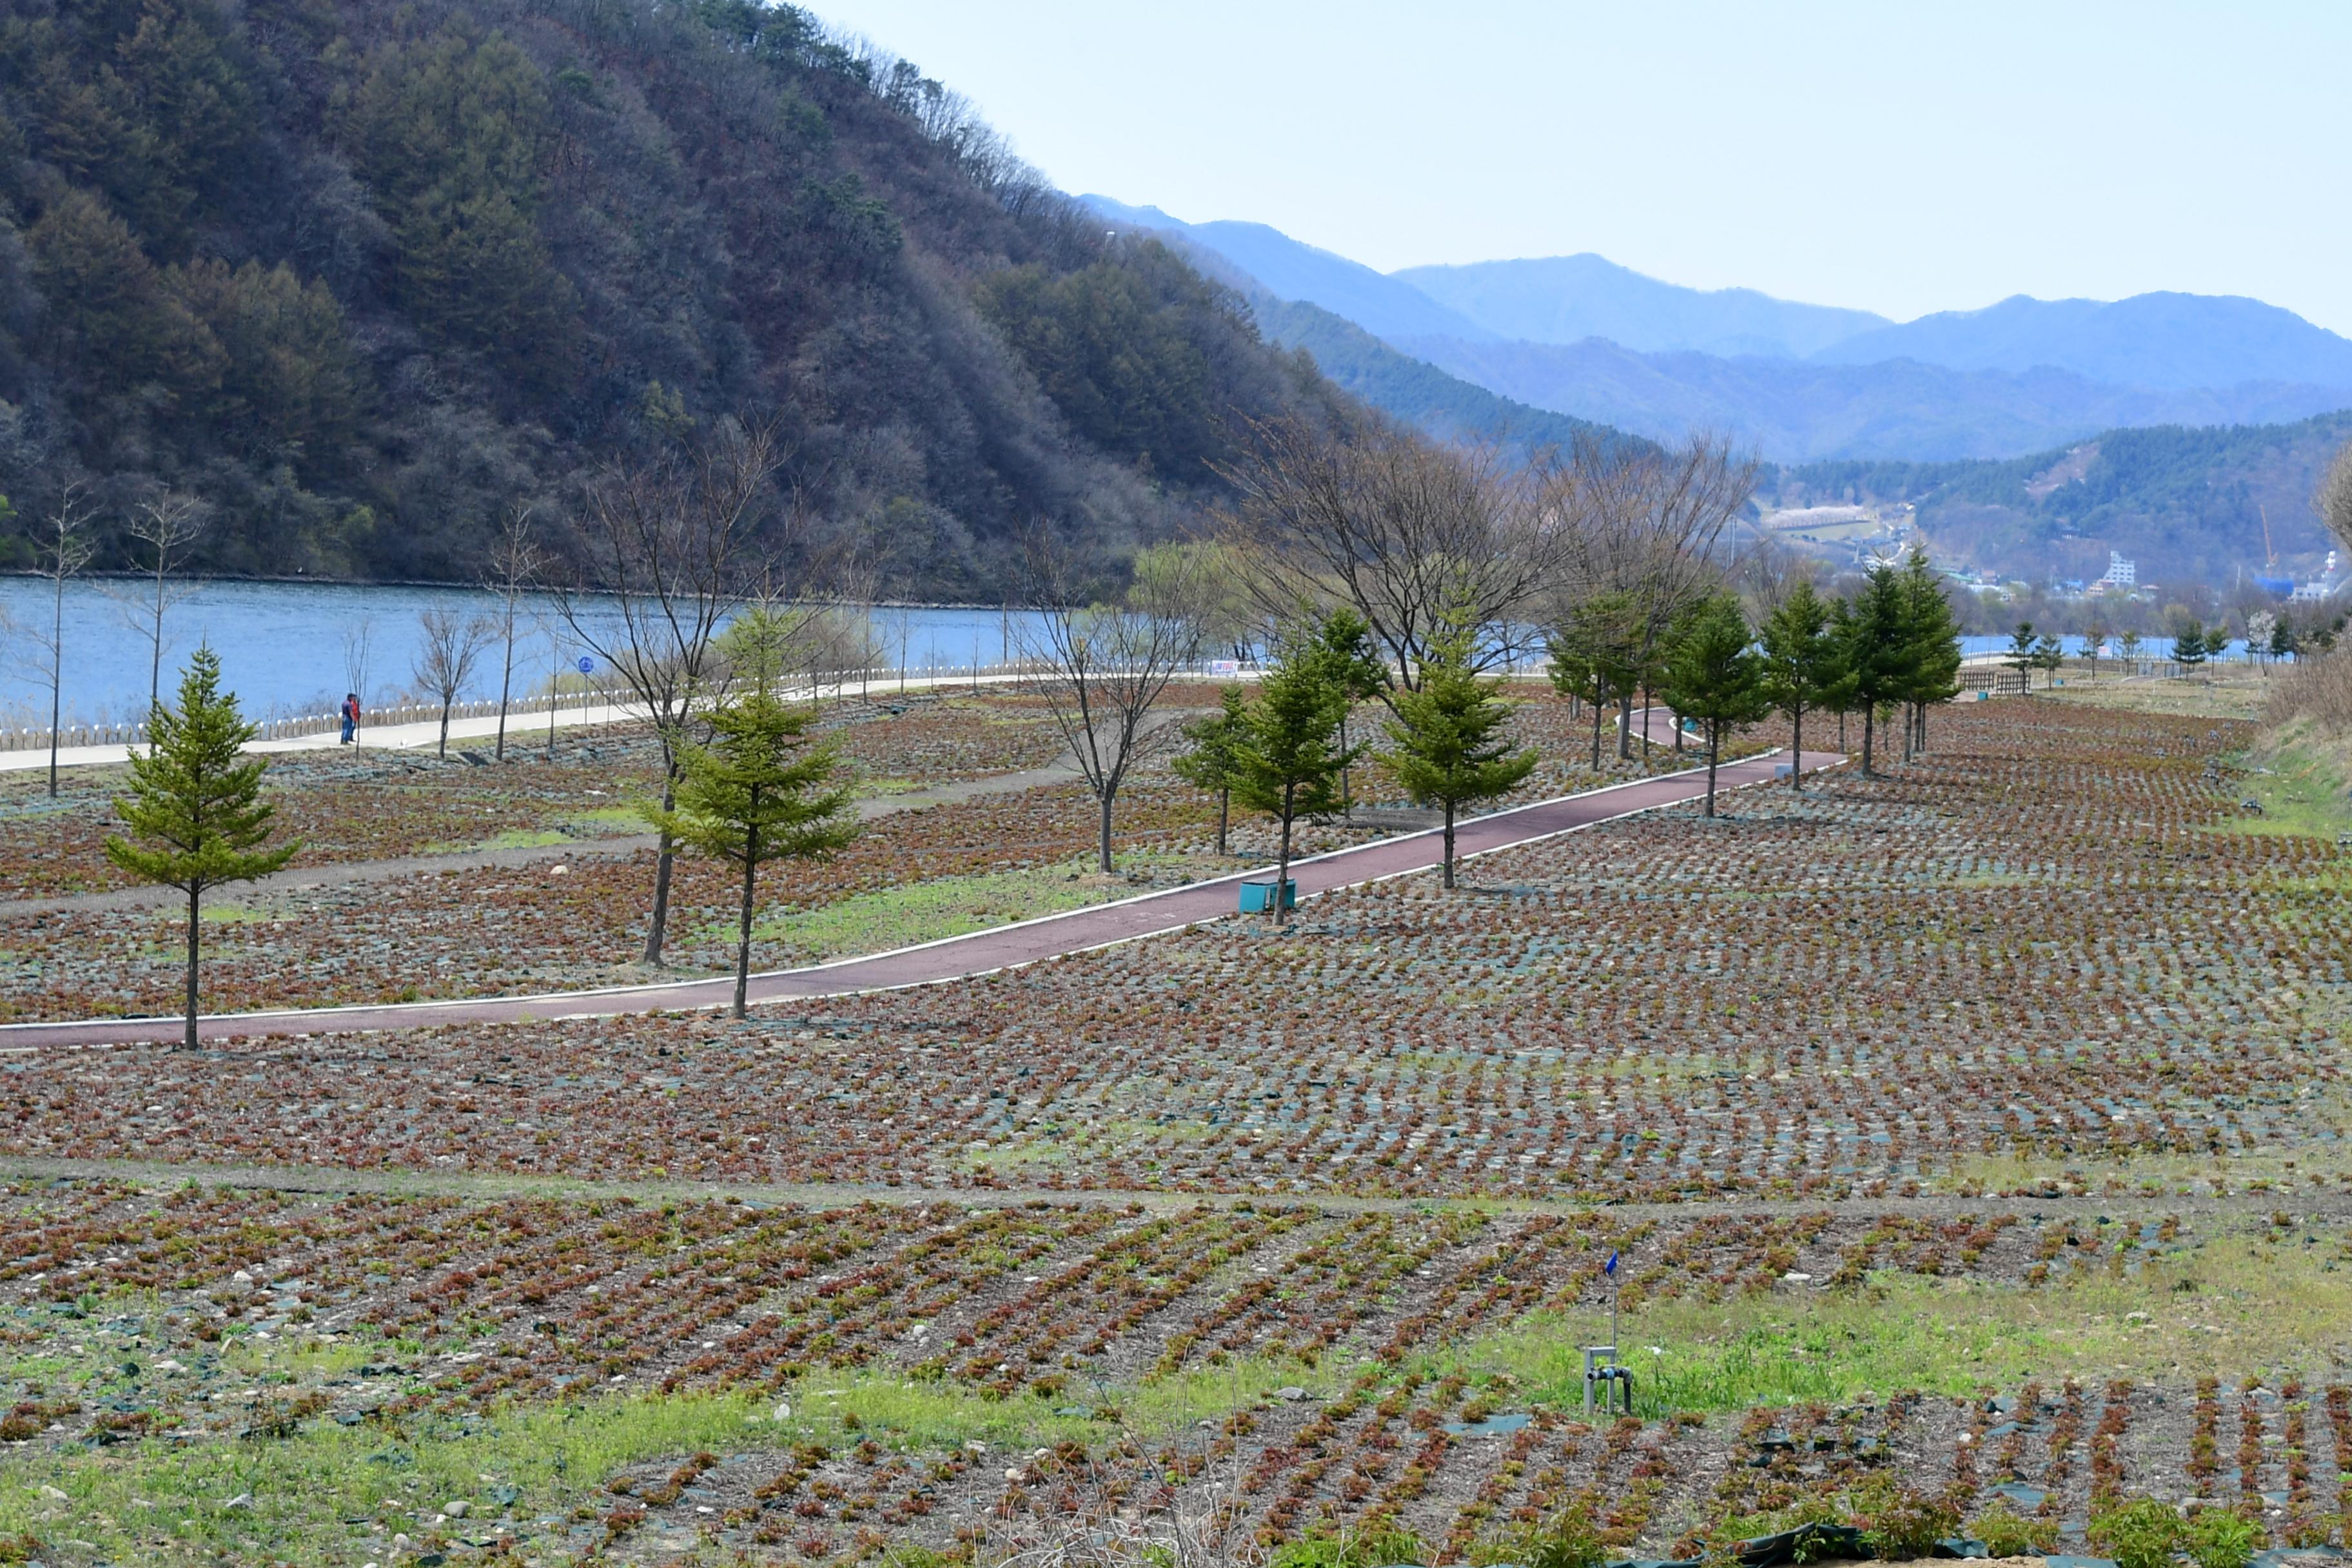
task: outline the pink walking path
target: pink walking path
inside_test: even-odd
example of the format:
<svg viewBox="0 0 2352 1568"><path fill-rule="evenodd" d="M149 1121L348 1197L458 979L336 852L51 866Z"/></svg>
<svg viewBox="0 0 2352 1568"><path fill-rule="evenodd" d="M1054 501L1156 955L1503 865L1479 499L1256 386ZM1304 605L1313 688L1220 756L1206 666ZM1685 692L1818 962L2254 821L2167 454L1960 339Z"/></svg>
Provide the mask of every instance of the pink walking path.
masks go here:
<svg viewBox="0 0 2352 1568"><path fill-rule="evenodd" d="M1272 880L1270 867L873 955L751 976L747 999L754 1005L939 984L1181 930L1236 913L1241 882ZM199 1038L212 1039L505 1023L721 1007L732 1003L733 976L526 995L207 1015L199 1018ZM1706 770L1702 767L1611 785L1469 819L1456 824L1457 858L1481 857L1624 816L1704 797ZM1291 872L1298 899L1433 868L1443 861L1442 830L1432 828L1293 861ZM0 1048L169 1043L183 1037L184 1018L107 1018L0 1026ZM1717 793L1769 783L1789 767L1788 753L1776 751L1720 766ZM1802 770L1811 773L1844 762L1841 754L1807 751Z"/></svg>

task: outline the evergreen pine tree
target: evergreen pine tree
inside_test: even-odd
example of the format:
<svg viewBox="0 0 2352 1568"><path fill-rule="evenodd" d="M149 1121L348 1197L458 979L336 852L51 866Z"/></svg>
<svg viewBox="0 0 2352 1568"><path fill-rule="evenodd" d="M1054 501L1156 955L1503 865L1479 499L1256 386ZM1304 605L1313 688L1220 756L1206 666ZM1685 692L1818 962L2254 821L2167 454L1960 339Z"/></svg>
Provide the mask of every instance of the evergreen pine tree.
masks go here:
<svg viewBox="0 0 2352 1568"><path fill-rule="evenodd" d="M1584 702L1591 710L1591 770L1597 773L1601 767L1602 718L1605 708L1638 688L1639 679L1639 611L1630 594L1613 590L1594 594L1580 603L1549 635L1549 676L1558 689Z"/></svg>
<svg viewBox="0 0 2352 1568"><path fill-rule="evenodd" d="M1343 746L1338 738L1347 701L1346 689L1325 644L1311 630L1285 640L1261 684L1257 701L1249 708L1247 728L1235 750L1232 793L1245 806L1276 816L1281 835L1273 908L1277 926L1286 921L1283 894L1287 883L1294 827L1298 818L1328 816L1339 809L1339 772L1366 748Z"/></svg>
<svg viewBox="0 0 2352 1568"><path fill-rule="evenodd" d="M2002 661L2018 672L2026 689L2030 690L2030 673L2038 664L2036 635L2031 622L2020 621L2012 634L2011 646Z"/></svg>
<svg viewBox="0 0 2352 1568"><path fill-rule="evenodd" d="M710 711L711 742L682 747L674 810L647 807L646 816L677 841L711 858L741 868L737 972L732 1011L738 1019L745 1016L757 870L775 859L823 858L853 841L858 831L848 789L831 786L839 763L829 746L803 747L809 711L786 706L768 691L755 687Z"/></svg>
<svg viewBox="0 0 2352 1568"><path fill-rule="evenodd" d="M1719 595L1698 605L1683 621L1666 653L1658 693L1677 714L1699 719L1706 723L1707 738L1707 784L1705 815L1716 816L1716 780L1722 739L1734 728L1757 721L1771 710L1771 700L1766 689L1764 660L1752 649L1752 634L1736 597Z"/></svg>
<svg viewBox="0 0 2352 1568"><path fill-rule="evenodd" d="M1388 670L1373 643L1369 621L1351 606L1342 605L1329 612L1318 628L1317 636L1329 662L1330 675L1344 693L1349 708L1342 710L1339 739L1344 752L1349 742L1348 716L1353 705L1379 695L1389 686ZM1343 765L1340 774L1342 816L1352 816L1351 783L1349 766Z"/></svg>
<svg viewBox="0 0 2352 1568"><path fill-rule="evenodd" d="M1874 777L1876 720L1883 707L1900 699L1910 678L1913 649L1906 635L1903 589L1895 569L1883 562L1874 564L1863 587L1852 597L1839 602L1834 617L1843 658L1851 683L1851 700L1861 707L1864 718L1863 775Z"/></svg>
<svg viewBox="0 0 2352 1568"><path fill-rule="evenodd" d="M1220 800L1216 850L1220 858L1227 854L1229 811L1236 763L1236 749L1246 732L1249 721L1241 688L1230 685L1223 689L1219 711L1186 724L1181 731L1191 746L1171 760L1171 768L1180 777L1205 791L1215 791Z"/></svg>
<svg viewBox="0 0 2352 1568"><path fill-rule="evenodd" d="M2175 663L2193 668L2201 666L2207 658L2206 637L2201 625L2192 618L2178 623L2175 628L2172 658Z"/></svg>
<svg viewBox="0 0 2352 1568"><path fill-rule="evenodd" d="M1829 602L1822 599L1809 578L1800 578L1789 595L1767 619L1761 632L1765 696L1775 708L1790 716L1792 731L1791 789L1801 791L1803 721L1807 711L1839 700L1848 678Z"/></svg>
<svg viewBox="0 0 2352 1568"><path fill-rule="evenodd" d="M1910 710L1906 754L1924 751L1927 743L1927 712L1931 706L1948 701L1958 692L1961 666L1959 621L1923 552L1913 551L1901 574L1903 634L1906 648L1903 699Z"/></svg>
<svg viewBox="0 0 2352 1568"><path fill-rule="evenodd" d="M1501 682L1479 678L1471 668L1468 634L1457 631L1433 640L1422 661L1418 689L1397 693L1391 701L1396 717L1386 728L1397 750L1385 761L1389 770L1417 805L1440 806L1444 813L1443 886L1450 890L1455 884L1455 822L1458 807L1504 795L1531 773L1539 758L1534 750L1514 750L1501 732L1512 710L1500 698Z"/></svg>
<svg viewBox="0 0 2352 1568"><path fill-rule="evenodd" d="M184 678L176 710L156 704L150 720L150 744L144 755L131 754L130 793L113 803L130 836L108 837L104 851L113 863L146 882L177 889L187 896L184 1046L193 1050L197 1043L202 896L211 888L268 875L285 866L300 846L294 842L266 847L275 808L258 798L265 761L239 757L257 728L242 719L235 695L219 692L219 660L207 646L198 647Z"/></svg>

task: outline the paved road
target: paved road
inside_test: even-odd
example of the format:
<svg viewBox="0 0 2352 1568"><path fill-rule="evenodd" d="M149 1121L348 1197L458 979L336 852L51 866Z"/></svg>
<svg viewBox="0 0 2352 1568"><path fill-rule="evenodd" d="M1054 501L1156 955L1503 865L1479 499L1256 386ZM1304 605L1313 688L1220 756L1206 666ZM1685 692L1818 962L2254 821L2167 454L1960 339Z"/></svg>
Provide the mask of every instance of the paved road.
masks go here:
<svg viewBox="0 0 2352 1568"><path fill-rule="evenodd" d="M1257 870L875 955L751 976L748 995L754 1005L907 987L964 978L1172 931L1235 913L1240 882L1266 876ZM732 976L527 996L215 1015L199 1019L199 1035L205 1038L426 1027L719 1007L732 1001ZM1611 819L1699 798L1706 788L1705 767L1604 787L1458 823L1457 855L1478 856L1540 840ZM1443 857L1441 835L1432 830L1372 842L1292 863L1299 899L1433 868ZM0 1026L0 1049L174 1041L182 1036L181 1019L148 1018ZM1768 783L1788 765L1785 752L1774 752L1722 766L1717 788L1733 789ZM1811 772L1844 760L1833 752L1806 752L1803 766Z"/></svg>

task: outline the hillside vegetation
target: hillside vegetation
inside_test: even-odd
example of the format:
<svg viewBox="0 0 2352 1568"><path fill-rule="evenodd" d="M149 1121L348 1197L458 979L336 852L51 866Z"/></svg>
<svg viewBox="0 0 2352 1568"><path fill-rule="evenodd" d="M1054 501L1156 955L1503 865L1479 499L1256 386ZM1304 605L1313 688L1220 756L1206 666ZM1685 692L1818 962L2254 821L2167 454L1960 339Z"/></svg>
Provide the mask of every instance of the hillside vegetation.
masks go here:
<svg viewBox="0 0 2352 1568"><path fill-rule="evenodd" d="M1318 306L1256 294L1250 302L1267 340L1309 353L1318 370L1352 395L1444 439L1505 440L1530 447L1569 447L1579 432L1595 429L1588 421L1517 403L1393 349L1369 331Z"/></svg>
<svg viewBox="0 0 2352 1568"><path fill-rule="evenodd" d="M1724 430L1776 462L1797 463L1849 458L1924 461L2007 458L2082 439L2103 428L2158 424L2216 425L2296 420L2341 406L2349 395L2340 389L2267 384L2176 391L2099 384L2063 369L1963 370L1905 358L1864 364L1835 364L1755 355L1728 358L1696 353L1640 353L1597 338L1569 345L1526 342L1479 343L1433 337L1397 339L1396 346L1452 374L1522 403L1615 426L1656 439L1675 441L1696 430Z"/></svg>
<svg viewBox="0 0 2352 1568"><path fill-rule="evenodd" d="M347 0L26 0L0 26L0 480L18 507L0 566L28 560L24 529L69 479L85 481L110 531L136 500L165 486L203 497L213 511L195 563L211 571L444 579L472 575L494 520L518 501L554 517L593 466L735 419L776 426L788 452L786 511L862 556L898 592L969 593L1001 575L1006 533L1039 516L1074 523L1105 551L1160 531L1206 485L1234 416L1346 402L1296 359L1263 346L1239 301L1153 242L1113 243L915 67L834 41L803 12L742 0L416 0L395 7ZM99 565L134 563L120 534L105 532Z"/></svg>
<svg viewBox="0 0 2352 1568"><path fill-rule="evenodd" d="M1786 468L1767 483L1779 505L1911 501L1940 559L2033 574L2095 578L2104 571L2109 548L2137 560L2142 580L2201 580L2221 587L2265 567L2264 516L2284 569L2314 572L2333 541L2310 507L2310 496L2331 458L2352 436L2352 413L2335 413L2288 425L2207 427L2163 426L2110 430L2077 446L2009 460L1941 463L1830 462Z"/></svg>

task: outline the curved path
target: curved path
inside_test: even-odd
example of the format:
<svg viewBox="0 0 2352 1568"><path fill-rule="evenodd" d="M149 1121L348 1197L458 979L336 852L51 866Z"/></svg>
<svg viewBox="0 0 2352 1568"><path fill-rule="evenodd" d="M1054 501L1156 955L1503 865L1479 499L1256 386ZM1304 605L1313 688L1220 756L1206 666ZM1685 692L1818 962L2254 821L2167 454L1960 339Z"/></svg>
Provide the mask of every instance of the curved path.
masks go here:
<svg viewBox="0 0 2352 1568"><path fill-rule="evenodd" d="M955 980L1178 930L1236 912L1240 883L1270 876L1263 868L1108 904L1097 905L891 952L751 976L748 995L754 1005L886 990ZM733 977L723 977L531 995L213 1015L199 1019L199 1036L213 1038L490 1024L720 1007L732 1002ZM1466 858L1514 847L1622 816L1701 798L1706 786L1705 767L1627 782L1457 823L1457 856ZM1433 828L1293 861L1291 871L1300 898L1433 868L1442 858L1442 835ZM177 1041L184 1024L177 1016L0 1026L0 1050ZM1718 791L1764 784L1786 773L1786 754L1776 751L1720 767ZM1845 760L1833 752L1805 752L1803 768L1812 772Z"/></svg>

